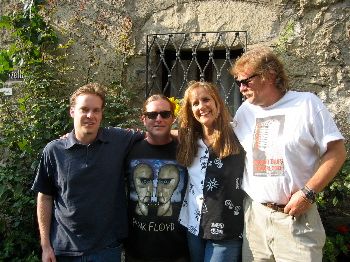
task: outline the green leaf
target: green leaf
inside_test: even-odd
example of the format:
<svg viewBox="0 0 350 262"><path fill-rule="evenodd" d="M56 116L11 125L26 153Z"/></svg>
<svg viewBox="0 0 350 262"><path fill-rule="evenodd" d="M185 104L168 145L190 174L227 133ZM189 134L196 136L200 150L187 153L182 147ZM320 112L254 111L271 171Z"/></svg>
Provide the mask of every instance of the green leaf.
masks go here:
<svg viewBox="0 0 350 262"><path fill-rule="evenodd" d="M337 206L339 202L338 198L336 197L334 197L332 202L334 206Z"/></svg>
<svg viewBox="0 0 350 262"><path fill-rule="evenodd" d="M12 28L11 18L8 16L1 16L0 19L0 29L8 29Z"/></svg>
<svg viewBox="0 0 350 262"><path fill-rule="evenodd" d="M18 144L19 148L23 151L25 151L26 146L28 145L28 141L24 139L22 141L18 142Z"/></svg>

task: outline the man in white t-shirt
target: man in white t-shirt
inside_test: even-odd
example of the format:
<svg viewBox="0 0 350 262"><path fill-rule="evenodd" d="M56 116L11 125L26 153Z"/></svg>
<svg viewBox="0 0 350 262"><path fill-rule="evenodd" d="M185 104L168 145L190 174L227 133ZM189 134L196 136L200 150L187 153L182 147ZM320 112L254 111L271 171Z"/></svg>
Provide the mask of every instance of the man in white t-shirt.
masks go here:
<svg viewBox="0 0 350 262"><path fill-rule="evenodd" d="M245 171L242 186L247 195L244 203L245 213L245 222L243 248L243 261L322 261L322 250L325 240L325 232L315 202L316 194L323 190L336 175L346 158L344 140L330 114L319 98L313 93L288 91L288 84L283 65L274 53L268 47L260 47L249 51L242 55L235 63L231 71L242 94L246 100L237 111L234 120L234 126L236 134L246 152Z"/></svg>

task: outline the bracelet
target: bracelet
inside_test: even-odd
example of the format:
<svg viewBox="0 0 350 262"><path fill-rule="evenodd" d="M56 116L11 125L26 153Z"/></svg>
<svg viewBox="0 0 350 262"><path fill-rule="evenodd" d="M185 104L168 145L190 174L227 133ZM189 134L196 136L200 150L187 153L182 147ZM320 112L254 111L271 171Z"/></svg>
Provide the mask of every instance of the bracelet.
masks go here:
<svg viewBox="0 0 350 262"><path fill-rule="evenodd" d="M304 199L308 201L311 205L312 204L316 201L316 192L312 189L311 189L307 186L305 185L301 190L304 194Z"/></svg>
<svg viewBox="0 0 350 262"><path fill-rule="evenodd" d="M305 193L302 193L301 196L305 202L310 203L308 204L313 204L312 200L311 202L307 197L306 199Z"/></svg>

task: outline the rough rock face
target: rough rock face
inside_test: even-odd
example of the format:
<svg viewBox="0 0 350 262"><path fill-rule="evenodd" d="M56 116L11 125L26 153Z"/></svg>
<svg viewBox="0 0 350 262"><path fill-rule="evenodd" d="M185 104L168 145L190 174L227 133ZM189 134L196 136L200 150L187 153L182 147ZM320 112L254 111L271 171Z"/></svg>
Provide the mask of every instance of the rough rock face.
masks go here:
<svg viewBox="0 0 350 262"><path fill-rule="evenodd" d="M275 46L281 53L284 59L289 73L292 89L315 92L329 107L346 137L350 139L350 54L349 50L350 34L350 2L346 0L254 0L239 1L235 0L136 0L132 1L120 0L51 0L47 1L45 15L59 34L62 44L72 38L73 42L69 50L71 54L69 63L75 68L71 75L72 85L79 85L90 80L102 82L106 84L116 81L122 81L126 87L142 92L144 87L145 53L146 34L163 33L205 31L246 30L248 34L248 48L260 44ZM22 1L3 0L0 4L1 15L11 10L10 5ZM6 44L4 33L0 32L2 44Z"/></svg>

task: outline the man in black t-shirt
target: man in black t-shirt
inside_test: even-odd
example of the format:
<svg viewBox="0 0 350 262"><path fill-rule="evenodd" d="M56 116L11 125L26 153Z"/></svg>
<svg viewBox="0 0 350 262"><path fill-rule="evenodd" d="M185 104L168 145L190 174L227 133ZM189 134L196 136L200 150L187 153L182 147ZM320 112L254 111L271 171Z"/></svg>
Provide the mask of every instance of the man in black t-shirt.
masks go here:
<svg viewBox="0 0 350 262"><path fill-rule="evenodd" d="M129 236L125 244L126 262L184 262L189 261L186 233L186 229L178 223L178 218L186 188L187 178L187 170L176 162L176 150L177 142L173 140L170 134L171 127L175 119L174 113L175 105L166 97L162 95L153 95L146 100L143 107L142 119L147 131L147 138L135 144L127 157L127 171L129 191L128 198L129 228Z"/></svg>

